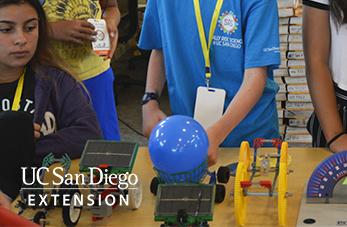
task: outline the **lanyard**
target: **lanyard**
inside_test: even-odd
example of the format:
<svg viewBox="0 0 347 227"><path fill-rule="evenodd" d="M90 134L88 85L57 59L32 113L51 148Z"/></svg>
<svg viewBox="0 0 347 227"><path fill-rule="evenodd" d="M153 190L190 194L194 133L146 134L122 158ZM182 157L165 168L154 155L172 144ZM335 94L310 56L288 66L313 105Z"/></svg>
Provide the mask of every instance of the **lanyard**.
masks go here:
<svg viewBox="0 0 347 227"><path fill-rule="evenodd" d="M24 68L23 72L18 82L15 94L14 99L11 110L14 111L18 111L20 106L19 105L22 94L23 88L24 80L26 69Z"/></svg>
<svg viewBox="0 0 347 227"><path fill-rule="evenodd" d="M199 35L202 49L205 61L205 74L206 84L208 88L209 86L209 82L211 77L210 60L210 50L214 32L217 25L218 16L220 13L223 2L223 0L217 0L216 6L213 15L210 27L209 35L208 39L208 43L207 45L206 39L201 13L199 0L194 0L194 7L196 20L198 27Z"/></svg>

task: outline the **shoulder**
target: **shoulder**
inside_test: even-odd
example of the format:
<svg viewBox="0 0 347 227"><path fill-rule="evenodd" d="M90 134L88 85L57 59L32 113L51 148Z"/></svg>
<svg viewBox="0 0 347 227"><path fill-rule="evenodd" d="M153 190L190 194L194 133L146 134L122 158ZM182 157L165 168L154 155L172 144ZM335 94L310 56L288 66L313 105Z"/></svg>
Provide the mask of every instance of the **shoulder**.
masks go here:
<svg viewBox="0 0 347 227"><path fill-rule="evenodd" d="M256 9L261 9L262 12L263 10L265 14L266 10L278 10L277 7L277 0L245 0L247 1L242 1L242 8L244 12L244 14L246 10L246 15L250 15L248 14L251 13Z"/></svg>
<svg viewBox="0 0 347 227"><path fill-rule="evenodd" d="M38 83L38 85L43 86L47 88L52 88L57 91L59 90L62 92L67 92L75 87L80 87L75 85L79 84L78 83L78 81L74 79L71 75L64 71L58 68L54 67L40 67L33 72L35 77L35 79Z"/></svg>
<svg viewBox="0 0 347 227"><path fill-rule="evenodd" d="M265 20L262 22L266 23L270 21L274 21L278 20L278 9L277 0L240 0L241 2L241 7L243 22L247 23L249 18L257 18L260 20Z"/></svg>
<svg viewBox="0 0 347 227"><path fill-rule="evenodd" d="M246 1L242 1L242 4L245 6L263 5L267 5L276 4L277 6L277 0L248 0Z"/></svg>
<svg viewBox="0 0 347 227"><path fill-rule="evenodd" d="M62 101L66 101L68 96L69 103L73 100L74 105L78 105L74 102L86 102L84 101L90 102L89 96L82 83L73 78L70 74L58 68L52 67L41 68L38 72L33 73L37 82L35 88L39 90L43 94L48 95L48 93L54 97L58 100Z"/></svg>
<svg viewBox="0 0 347 227"><path fill-rule="evenodd" d="M35 77L39 80L45 81L49 81L55 83L72 83L77 82L72 76L63 70L60 69L55 67L40 67L34 71Z"/></svg>

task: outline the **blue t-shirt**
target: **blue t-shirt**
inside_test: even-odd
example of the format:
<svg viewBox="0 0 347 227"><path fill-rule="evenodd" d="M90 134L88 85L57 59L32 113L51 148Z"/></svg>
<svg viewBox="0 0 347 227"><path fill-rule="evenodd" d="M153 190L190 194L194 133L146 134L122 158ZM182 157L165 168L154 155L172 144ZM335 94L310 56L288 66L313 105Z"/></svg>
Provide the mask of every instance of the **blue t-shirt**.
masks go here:
<svg viewBox="0 0 347 227"><path fill-rule="evenodd" d="M275 99L275 95L278 90L278 86L273 80L272 69L278 66L280 62L278 23L278 12L276 0L224 0L214 35L210 53L212 77L210 81L211 87L226 89L225 110L239 89L242 83L245 69L268 66L268 77L262 97L242 122L231 132L221 146L238 147L243 140L252 142L254 138L279 138L278 123ZM148 0L139 45L141 49L159 49L163 51L168 88L172 113L193 116L197 87L205 85L205 65L194 10L193 0L188 1L178 0ZM200 0L201 12L206 36L208 36L212 16L216 4L216 0Z"/></svg>

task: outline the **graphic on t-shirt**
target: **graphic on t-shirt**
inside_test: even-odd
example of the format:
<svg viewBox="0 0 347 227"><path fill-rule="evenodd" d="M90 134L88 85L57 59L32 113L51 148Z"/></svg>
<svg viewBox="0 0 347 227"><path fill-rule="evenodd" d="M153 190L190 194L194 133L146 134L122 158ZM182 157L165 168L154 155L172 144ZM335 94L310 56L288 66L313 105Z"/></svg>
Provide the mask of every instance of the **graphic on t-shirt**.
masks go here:
<svg viewBox="0 0 347 227"><path fill-rule="evenodd" d="M86 20L90 18L96 18L100 16L99 0L46 0L44 6L45 12L49 21L72 20ZM59 51L64 58L71 59L82 59L90 54L91 50L91 44L87 43L84 45L78 45L71 43L54 42L54 45Z"/></svg>
<svg viewBox="0 0 347 227"><path fill-rule="evenodd" d="M48 111L44 113L44 121L41 126L41 133L45 136L56 132L57 128L56 123L56 119L53 113L52 113Z"/></svg>
<svg viewBox="0 0 347 227"><path fill-rule="evenodd" d="M219 28L225 33L229 35L229 34L233 34L238 28L238 20L237 18L232 11L227 11L223 13L222 14L219 18L218 23Z"/></svg>
<svg viewBox="0 0 347 227"><path fill-rule="evenodd" d="M21 100L20 105L21 103L19 110L22 111L32 114L34 113L34 101L30 99L24 99L26 100ZM13 100L11 100L8 98L2 98L4 99L0 99L0 112L6 111L10 111L12 107L13 104L12 103Z"/></svg>
<svg viewBox="0 0 347 227"><path fill-rule="evenodd" d="M95 18L97 15L99 10L98 5L98 0L49 0L45 2L44 8L48 18L56 20L65 20L78 19L85 20L89 18Z"/></svg>
<svg viewBox="0 0 347 227"><path fill-rule="evenodd" d="M237 49L241 49L242 47L243 42L242 38L239 37L238 33L234 33L238 30L239 23L238 25L238 20L235 14L231 11L226 11L220 16L218 22L218 26L223 33L221 34L223 35L214 35L212 44L215 46L225 47L230 48Z"/></svg>

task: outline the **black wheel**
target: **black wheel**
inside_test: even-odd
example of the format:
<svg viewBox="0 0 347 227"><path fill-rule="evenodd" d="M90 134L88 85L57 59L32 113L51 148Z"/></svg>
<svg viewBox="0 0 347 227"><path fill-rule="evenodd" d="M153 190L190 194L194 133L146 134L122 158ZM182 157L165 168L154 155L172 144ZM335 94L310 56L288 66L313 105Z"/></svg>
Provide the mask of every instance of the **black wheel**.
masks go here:
<svg viewBox="0 0 347 227"><path fill-rule="evenodd" d="M68 226L75 226L78 222L80 218L83 206L81 205L83 204L76 204L73 202L81 200L75 198L81 198L81 194L79 190L77 189L72 189L74 190L70 190L66 193L70 195L68 204L64 206L64 204L63 203L62 212L63 220L65 225Z"/></svg>
<svg viewBox="0 0 347 227"><path fill-rule="evenodd" d="M193 227L209 227L209 224L207 222L203 222L199 224L195 224L191 226Z"/></svg>
<svg viewBox="0 0 347 227"><path fill-rule="evenodd" d="M69 192L70 190L66 188L72 188L72 186L70 185L66 185L64 181L59 187L58 189L57 187L57 192L59 195L58 199L59 207L63 207L63 198L65 194L69 194Z"/></svg>
<svg viewBox="0 0 347 227"><path fill-rule="evenodd" d="M59 194L58 203L59 201L59 207L64 207L63 202L63 198L65 194L69 194L71 197L71 192L76 190L79 191L78 186L74 180L72 183L73 184L67 184L64 182L56 189L58 194ZM69 198L71 198L70 196Z"/></svg>
<svg viewBox="0 0 347 227"><path fill-rule="evenodd" d="M209 225L207 221L206 221L204 222L203 222L201 226L204 227L209 227Z"/></svg>
<svg viewBox="0 0 347 227"><path fill-rule="evenodd" d="M220 203L224 201L225 195L226 191L225 193L225 189L224 185L218 184L216 184L215 200L215 203Z"/></svg>
<svg viewBox="0 0 347 227"><path fill-rule="evenodd" d="M217 174L217 178L219 183L228 183L230 176L230 171L229 167L225 166L220 166L222 167L219 167Z"/></svg>
<svg viewBox="0 0 347 227"><path fill-rule="evenodd" d="M41 225L41 221L42 219L46 219L46 215L45 212L41 211L38 211L35 215L33 219L33 222L37 224Z"/></svg>
<svg viewBox="0 0 347 227"><path fill-rule="evenodd" d="M150 190L153 195L157 195L157 190L160 182L158 177L154 177L151 182L150 186Z"/></svg>

